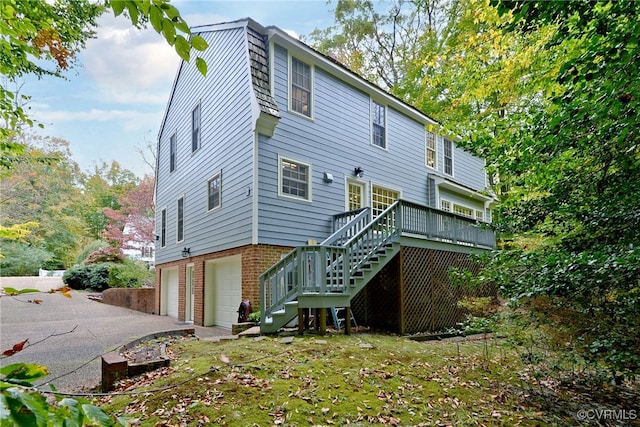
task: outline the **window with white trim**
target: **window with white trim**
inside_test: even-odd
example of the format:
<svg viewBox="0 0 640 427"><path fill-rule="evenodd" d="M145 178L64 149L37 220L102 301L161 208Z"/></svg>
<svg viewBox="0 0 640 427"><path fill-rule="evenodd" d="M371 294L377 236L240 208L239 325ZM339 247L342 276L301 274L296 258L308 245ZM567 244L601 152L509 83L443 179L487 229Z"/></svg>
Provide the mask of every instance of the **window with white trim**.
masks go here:
<svg viewBox="0 0 640 427"><path fill-rule="evenodd" d="M450 212L452 211L451 206L451 202L446 200L441 200L441 210L445 211Z"/></svg>
<svg viewBox="0 0 640 427"><path fill-rule="evenodd" d="M279 189L280 195L309 201L311 200L310 181L311 165L284 158L280 158L279 165L280 172L279 175L280 180Z"/></svg>
<svg viewBox="0 0 640 427"><path fill-rule="evenodd" d="M177 237L176 242L180 242L184 240L184 197L180 197L177 201L177 216L176 220L177 230Z"/></svg>
<svg viewBox="0 0 640 427"><path fill-rule="evenodd" d="M471 218L474 218L474 210L465 206L457 205L459 204L454 204L453 206L453 210L456 214Z"/></svg>
<svg viewBox="0 0 640 427"><path fill-rule="evenodd" d="M437 157L436 146L436 137L434 133L427 131L425 133L426 162L426 164L428 167L436 169L437 165L436 161Z"/></svg>
<svg viewBox="0 0 640 427"><path fill-rule="evenodd" d="M167 216L167 212L166 208L161 210L161 226L160 237L161 247L165 247L166 245L166 234Z"/></svg>
<svg viewBox="0 0 640 427"><path fill-rule="evenodd" d="M372 213L374 218L378 216L385 210L390 206L397 200L399 199L400 195L398 191L379 186L374 185L371 190L372 194Z"/></svg>
<svg viewBox="0 0 640 427"><path fill-rule="evenodd" d="M444 150L443 149L444 163L444 173L448 175L453 176L453 144L451 140L444 138L443 144Z"/></svg>
<svg viewBox="0 0 640 427"><path fill-rule="evenodd" d="M192 152L194 152L200 148L200 139L201 109L199 103L192 111Z"/></svg>
<svg viewBox="0 0 640 427"><path fill-rule="evenodd" d="M219 208L221 205L221 173L219 172L208 180L208 210L210 211Z"/></svg>
<svg viewBox="0 0 640 427"><path fill-rule="evenodd" d="M385 106L378 103L372 100L372 144L382 148L386 148L386 110Z"/></svg>
<svg viewBox="0 0 640 427"><path fill-rule="evenodd" d="M348 203L347 210L349 211L359 209L364 206L364 186L361 182L348 181Z"/></svg>
<svg viewBox="0 0 640 427"><path fill-rule="evenodd" d="M476 210L475 213L476 214L475 217L478 221L484 221L484 211L480 210Z"/></svg>
<svg viewBox="0 0 640 427"><path fill-rule="evenodd" d="M312 73L310 65L307 64L291 56L290 85L290 107L292 111L310 117L312 113L311 109L312 85Z"/></svg>
<svg viewBox="0 0 640 427"><path fill-rule="evenodd" d="M177 157L177 135L175 132L170 138L170 145L169 149L170 153L169 154L170 172L172 172L176 169Z"/></svg>

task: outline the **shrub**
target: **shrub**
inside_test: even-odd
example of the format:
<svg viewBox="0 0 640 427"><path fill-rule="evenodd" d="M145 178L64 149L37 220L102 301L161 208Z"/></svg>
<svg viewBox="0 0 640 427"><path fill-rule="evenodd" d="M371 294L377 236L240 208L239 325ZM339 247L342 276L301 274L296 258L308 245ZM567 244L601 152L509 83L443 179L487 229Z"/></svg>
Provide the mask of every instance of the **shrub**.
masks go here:
<svg viewBox="0 0 640 427"><path fill-rule="evenodd" d="M260 323L261 312L260 311L256 311L249 314L248 319L250 322L259 323Z"/></svg>
<svg viewBox="0 0 640 427"><path fill-rule="evenodd" d="M89 255L83 262L84 265L113 262L123 262L124 258L120 248L109 246L105 246L107 247L102 247L95 251L90 253Z"/></svg>
<svg viewBox="0 0 640 427"><path fill-rule="evenodd" d="M109 274L109 287L132 288L137 288L149 283L150 279L150 274L149 270L145 264L126 259L121 263L112 265Z"/></svg>
<svg viewBox="0 0 640 427"><path fill-rule="evenodd" d="M103 291L109 287L109 273L111 264L107 263L102 263L83 266L75 266L67 270L63 276L63 282L73 289L82 290L87 289L97 291Z"/></svg>
<svg viewBox="0 0 640 427"><path fill-rule="evenodd" d="M93 240L85 246L75 259L75 264L81 264L88 258L91 253L96 251L102 248L109 246L108 242L101 240Z"/></svg>

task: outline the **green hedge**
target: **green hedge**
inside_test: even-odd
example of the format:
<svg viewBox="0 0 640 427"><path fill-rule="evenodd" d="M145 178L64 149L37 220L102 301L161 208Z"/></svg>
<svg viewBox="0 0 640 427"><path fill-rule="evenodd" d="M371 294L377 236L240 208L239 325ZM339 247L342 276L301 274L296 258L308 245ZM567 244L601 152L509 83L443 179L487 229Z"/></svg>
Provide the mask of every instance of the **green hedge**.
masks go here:
<svg viewBox="0 0 640 427"><path fill-rule="evenodd" d="M83 266L79 265L74 266L66 271L63 276L63 282L72 289L83 290L103 291L109 287L110 263L101 263Z"/></svg>
<svg viewBox="0 0 640 427"><path fill-rule="evenodd" d="M108 288L135 288L140 287L145 284L152 284L154 275L149 270L145 264L136 262L129 260L125 260L120 263L101 263L85 265L76 265L65 272L63 276L63 282L73 289L82 290L90 290L100 292Z"/></svg>

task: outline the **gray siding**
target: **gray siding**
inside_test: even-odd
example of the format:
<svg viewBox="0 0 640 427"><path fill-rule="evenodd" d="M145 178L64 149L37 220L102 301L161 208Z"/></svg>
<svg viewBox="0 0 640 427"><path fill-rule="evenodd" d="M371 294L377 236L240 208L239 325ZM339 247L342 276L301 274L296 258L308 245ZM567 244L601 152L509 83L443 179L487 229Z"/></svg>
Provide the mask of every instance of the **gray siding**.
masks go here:
<svg viewBox="0 0 640 427"><path fill-rule="evenodd" d="M386 111L386 151L370 144L370 96L338 79L318 66L314 67L313 92L313 120L288 112L288 51L284 48L275 44L273 75L274 97L280 108L281 118L273 137L259 136L259 182L258 239L260 243L288 245L300 245L311 239L321 241L331 233L330 215L345 211L345 177L353 177L355 166L363 167L365 174L363 179L370 185L378 185L400 191L403 199L422 204L435 205L433 185L428 192L428 173L442 174L442 140L438 138L438 173L425 165L425 146L424 125L387 106ZM278 155L294 160L310 164L312 169L312 202L294 201L278 196ZM483 161L455 147L454 160L454 178L461 184L479 190L484 189ZM333 183L323 183L323 172L331 173L334 178ZM375 99L380 103L385 104L385 99ZM299 58L308 64L309 59Z"/></svg>
<svg viewBox="0 0 640 427"><path fill-rule="evenodd" d="M210 46L205 55L209 70L208 77L202 77L193 65L182 63L159 136L156 202L159 225L162 208L167 210L166 247L157 246L156 261L162 263L179 259L182 248L189 247L193 256L250 244L256 230L258 243L293 246L303 244L308 240L321 241L331 233L331 216L346 210L346 180L354 177L354 167L363 167L367 190L365 205L371 205L371 186L382 186L398 191L404 200L439 207L438 189L429 175L443 175L443 138L437 138L437 170L428 168L425 163L425 124L417 113L406 110L378 91L374 100L386 106L386 150L371 145L371 98L366 85L351 85L337 77L319 56L296 57L313 66L312 101L313 119L288 112L288 51L274 42L267 57L272 61L271 75L264 75L264 68L256 69L256 45L250 50L244 23L238 22L201 30ZM311 202L278 196L278 156L311 165ZM472 189L483 190L485 185L483 161L454 147L454 175L446 178ZM272 136L259 134L256 153L255 132L261 105L256 99L256 80L272 82L272 99L281 116ZM221 209L207 211L207 181L219 171L222 177ZM191 153L191 110L201 102L201 149ZM176 200L184 196L185 240L176 243ZM177 132L177 170L169 173L169 138ZM266 85L258 85L258 96L267 96ZM324 172L334 175L332 184L323 181ZM449 200L456 201L456 195L452 194ZM254 70L252 86L251 64ZM254 225L254 211L258 219Z"/></svg>
<svg viewBox="0 0 640 427"><path fill-rule="evenodd" d="M454 142L453 165L454 173L453 178L443 174L443 167L444 163L443 158L440 164L439 172L444 176L464 186L480 191L485 189L486 179L485 180L484 160L473 155L457 147ZM440 148L438 155L442 158L444 149Z"/></svg>
<svg viewBox="0 0 640 427"><path fill-rule="evenodd" d="M157 244L156 263L162 263L180 258L182 247L190 247L192 256L216 251L251 243L252 220L251 197L247 197L247 190L251 188L252 182L254 134L251 113L252 88L248 59L246 35L244 27L210 32L200 33L210 43L204 57L207 62L209 70L207 77L202 77L193 64L182 63L168 107L159 138L159 151L156 198L158 225L162 208L167 207L167 245L164 249ZM221 196L221 209L208 212L207 203L207 181L221 170L222 175ZM201 102L201 147L194 153L191 148L191 113L197 102ZM182 194L185 199L185 238L183 242L176 242L176 201ZM177 169L169 173L169 138L177 131Z"/></svg>

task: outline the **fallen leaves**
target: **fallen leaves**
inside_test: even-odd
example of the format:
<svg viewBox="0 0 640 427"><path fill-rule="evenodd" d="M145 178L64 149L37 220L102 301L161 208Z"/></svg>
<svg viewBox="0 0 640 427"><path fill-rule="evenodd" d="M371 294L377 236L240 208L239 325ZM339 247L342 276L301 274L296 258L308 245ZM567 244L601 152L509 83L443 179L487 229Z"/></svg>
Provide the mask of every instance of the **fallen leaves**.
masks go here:
<svg viewBox="0 0 640 427"><path fill-rule="evenodd" d="M18 289L11 287L3 287L0 293L0 297L3 296L9 296L14 297L20 295L32 293L44 293L37 289L28 288L26 289ZM65 297L72 298L71 292L71 288L67 286L55 289L50 289L47 293L51 294L55 293L59 293ZM34 299L32 300L20 301L22 302L40 304L44 301L40 299Z"/></svg>
<svg viewBox="0 0 640 427"><path fill-rule="evenodd" d="M353 339L339 337L326 340L332 342L319 347L314 339L296 339L284 353L278 339L266 338L260 341L248 341L197 344L187 340L175 346L180 366L170 374L176 387L168 391L155 391L132 402L126 401L118 410L120 414L139 419L145 425L349 425L428 425L451 426L458 424L481 425L516 425L528 420L543 426L549 418L534 405L522 386L525 382L549 392L563 386L546 378L521 375L523 366L514 366L520 359L502 351L494 357L488 357L481 347L441 345L437 352L425 351L425 346L401 343L392 338L378 338L374 348L362 354ZM208 366L215 366L215 370L199 376ZM163 379L159 384L171 384L171 380ZM152 378L146 385L154 387ZM189 377L194 378L181 385Z"/></svg>
<svg viewBox="0 0 640 427"><path fill-rule="evenodd" d="M8 296L15 296L27 293L38 293L41 292L37 289L23 289L19 290L15 288L11 287L3 287L2 289L2 293Z"/></svg>
<svg viewBox="0 0 640 427"><path fill-rule="evenodd" d="M12 348L4 351L2 354L2 356L8 357L13 355L23 350L24 346L28 343L29 339L26 339L18 343L14 344Z"/></svg>

